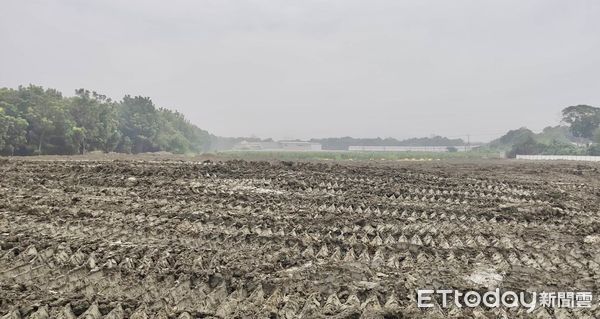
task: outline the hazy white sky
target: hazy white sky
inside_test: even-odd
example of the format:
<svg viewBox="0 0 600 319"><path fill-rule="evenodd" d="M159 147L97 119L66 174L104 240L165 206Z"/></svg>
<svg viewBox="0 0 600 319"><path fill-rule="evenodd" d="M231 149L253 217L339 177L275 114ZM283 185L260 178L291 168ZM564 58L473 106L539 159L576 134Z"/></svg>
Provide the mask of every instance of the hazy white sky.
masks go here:
<svg viewBox="0 0 600 319"><path fill-rule="evenodd" d="M156 104L181 111L195 124L217 135L292 138L339 136L403 138L436 134L457 137L470 133L473 140L489 140L509 129L526 126L536 130L558 123L562 107L577 104L600 105L600 0L499 0L495 1L471 0L363 0L198 0L194 1L104 0L3 0L0 12L0 87L31 83L56 88L69 96L79 87L98 91L119 100L124 94L150 96Z"/></svg>

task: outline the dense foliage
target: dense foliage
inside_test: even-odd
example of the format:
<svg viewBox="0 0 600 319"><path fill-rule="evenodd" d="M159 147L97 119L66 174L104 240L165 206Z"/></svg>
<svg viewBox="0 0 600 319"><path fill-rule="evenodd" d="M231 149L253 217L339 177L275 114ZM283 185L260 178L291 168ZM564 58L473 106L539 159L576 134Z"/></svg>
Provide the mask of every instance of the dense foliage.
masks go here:
<svg viewBox="0 0 600 319"><path fill-rule="evenodd" d="M586 139L593 139L595 134L597 133L600 126L600 108L587 105L577 105L565 108L562 112L564 122L570 125L570 130L574 136Z"/></svg>
<svg viewBox="0 0 600 319"><path fill-rule="evenodd" d="M25 87L21 86L17 89L0 88L0 155L71 154L80 154L91 151L135 153L165 151L175 153L201 152L209 144L209 134L192 124L180 113L155 106L150 98L138 96L134 97L127 95L120 101L114 101L101 94L82 89L76 90L74 97L65 97L57 90L32 85Z"/></svg>
<svg viewBox="0 0 600 319"><path fill-rule="evenodd" d="M534 132L524 127L520 128L515 130L510 130L504 135L497 139L492 141L488 144L491 148L504 149L510 149L513 145L526 142L527 141L535 136Z"/></svg>
<svg viewBox="0 0 600 319"><path fill-rule="evenodd" d="M535 133L524 127L516 130L512 130L503 136L487 144L489 148L503 150L507 152L507 156L512 157L518 154L525 155L600 155L600 108L586 105L567 106L562 112L563 117L561 121L569 126L558 125L558 126L545 128L541 133Z"/></svg>

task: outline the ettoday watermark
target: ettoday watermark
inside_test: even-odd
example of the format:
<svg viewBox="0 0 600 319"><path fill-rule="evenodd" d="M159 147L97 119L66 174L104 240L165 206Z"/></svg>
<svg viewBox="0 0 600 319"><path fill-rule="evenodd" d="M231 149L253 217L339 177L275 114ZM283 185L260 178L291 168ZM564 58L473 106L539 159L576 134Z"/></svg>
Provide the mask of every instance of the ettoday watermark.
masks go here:
<svg viewBox="0 0 600 319"><path fill-rule="evenodd" d="M434 298L438 301L439 305L443 308L454 306L459 308L484 306L490 308L497 308L501 307L510 308L515 308L519 307L526 308L528 313L533 312L537 307L582 308L590 308L591 306L593 297L591 292L524 292L502 291L499 288L482 293L477 291L462 291L447 289L430 290L424 289L417 290L417 307L424 308L434 307L435 303Z"/></svg>

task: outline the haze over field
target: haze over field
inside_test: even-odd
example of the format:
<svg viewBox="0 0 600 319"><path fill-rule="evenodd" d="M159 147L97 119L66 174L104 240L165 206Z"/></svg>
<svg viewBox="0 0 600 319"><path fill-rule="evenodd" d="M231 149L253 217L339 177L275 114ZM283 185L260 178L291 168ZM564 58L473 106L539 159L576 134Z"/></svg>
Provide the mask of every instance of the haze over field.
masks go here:
<svg viewBox="0 0 600 319"><path fill-rule="evenodd" d="M220 136L256 136L280 138L303 138L341 136L402 138L435 134L463 138L469 132L474 140L490 140L513 128L525 126L537 131L560 120L560 110L566 106L578 104L600 105L600 54L600 2L596 1L352 1L140 1L29 1L7 0L0 11L0 88L30 83L56 88L71 96L73 88L84 87L117 98L126 94L151 96L157 104L179 110L198 126Z"/></svg>
<svg viewBox="0 0 600 319"><path fill-rule="evenodd" d="M14 0L0 1L0 319L280 318L379 319L404 318L600 318L600 17L600 0Z"/></svg>

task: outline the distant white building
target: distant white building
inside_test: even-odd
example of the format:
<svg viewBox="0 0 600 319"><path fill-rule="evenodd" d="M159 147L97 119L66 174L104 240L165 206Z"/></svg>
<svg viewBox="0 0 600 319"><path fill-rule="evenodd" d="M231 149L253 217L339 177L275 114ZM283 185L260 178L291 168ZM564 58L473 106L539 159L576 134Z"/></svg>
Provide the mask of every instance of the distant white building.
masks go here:
<svg viewBox="0 0 600 319"><path fill-rule="evenodd" d="M299 151L318 151L322 150L322 145L318 143L314 143L305 141L281 141L277 142L280 144L282 150Z"/></svg>
<svg viewBox="0 0 600 319"><path fill-rule="evenodd" d="M263 150L267 151L272 150L303 151L321 151L322 149L321 144L304 141L289 141L267 142L252 142L244 140L237 144L233 146L233 150Z"/></svg>
<svg viewBox="0 0 600 319"><path fill-rule="evenodd" d="M479 146L480 145L472 145L468 146L349 146L348 151L377 151L400 152L412 151L417 152L448 152L450 148L456 148L457 151L467 151Z"/></svg>

